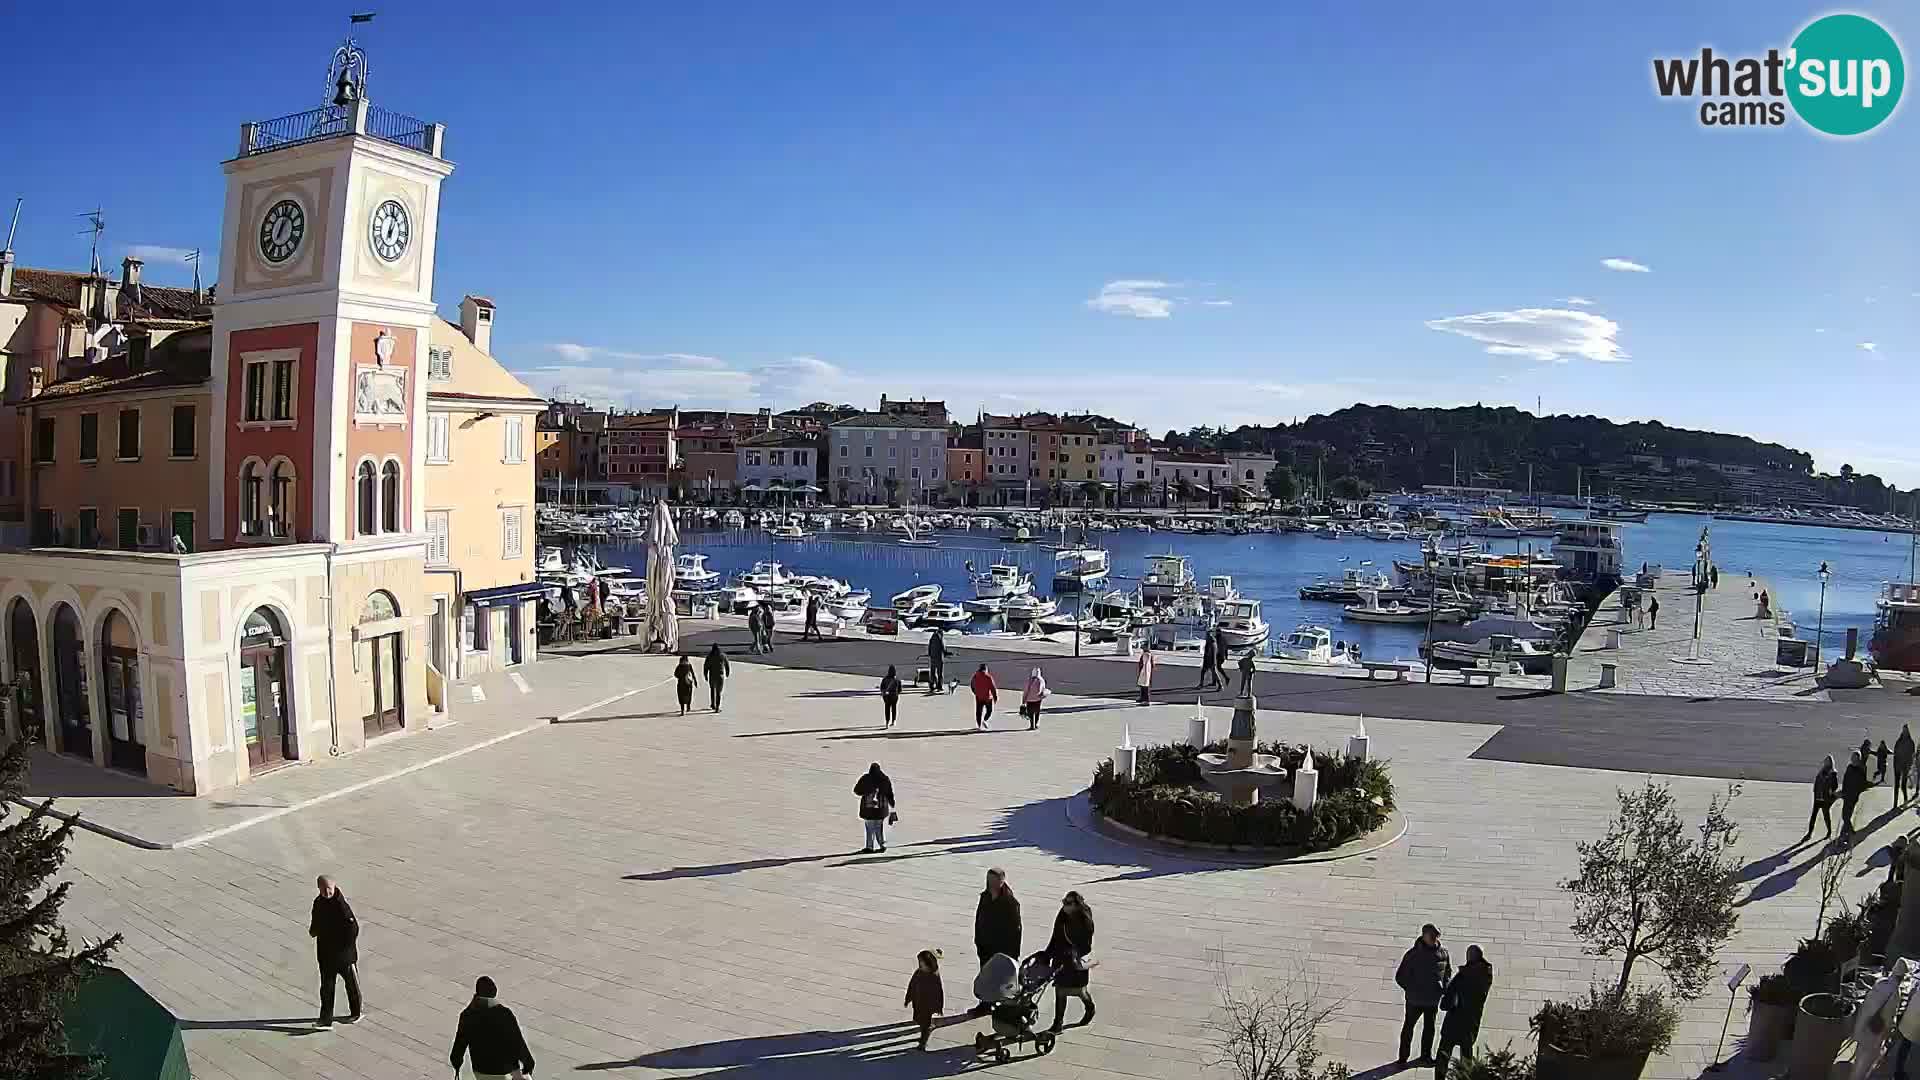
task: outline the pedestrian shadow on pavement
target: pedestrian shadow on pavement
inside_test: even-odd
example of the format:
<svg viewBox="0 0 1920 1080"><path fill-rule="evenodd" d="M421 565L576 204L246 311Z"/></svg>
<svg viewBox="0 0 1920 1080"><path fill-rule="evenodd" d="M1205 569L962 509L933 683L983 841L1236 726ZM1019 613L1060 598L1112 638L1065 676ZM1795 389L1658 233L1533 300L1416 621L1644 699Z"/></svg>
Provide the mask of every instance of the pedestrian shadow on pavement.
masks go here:
<svg viewBox="0 0 1920 1080"><path fill-rule="evenodd" d="M736 738L757 738L779 736L790 736L832 734L870 729L882 730L877 723L858 727L848 727L776 730L769 731L736 733L730 737Z"/></svg>
<svg viewBox="0 0 1920 1080"><path fill-rule="evenodd" d="M312 1016L302 1017L217 1020L178 1020L177 1024L183 1030L253 1030L268 1031L297 1036L310 1035L324 1029L316 1028Z"/></svg>
<svg viewBox="0 0 1920 1080"><path fill-rule="evenodd" d="M839 1080L849 1075L879 1078L912 1078L954 1075L985 1066L970 1045L936 1046L930 1053L917 1050L918 1033L911 1021L902 1021L840 1031L817 1030L767 1036L723 1040L649 1052L630 1059L598 1062L578 1066L576 1071L607 1071L628 1069L681 1070L700 1069L705 1077L794 1077ZM967 1021L955 1015L938 1022L940 1027Z"/></svg>
<svg viewBox="0 0 1920 1080"><path fill-rule="evenodd" d="M1808 858L1797 864L1782 869L1756 884L1747 896L1735 901L1735 906L1740 907L1773 897L1790 889L1810 870L1814 868L1840 844L1838 837L1817 843ZM1851 847L1860 847L1863 840L1899 816L1905 808L1890 808L1879 816L1857 827L1851 840ZM1790 850L1773 857L1784 861L1792 855Z"/></svg>
<svg viewBox="0 0 1920 1080"><path fill-rule="evenodd" d="M1001 848L1015 845L998 842L1002 839L992 833L942 838L894 846L901 853L888 855L840 850L786 857L746 860L700 866L686 866L645 873L624 875L622 881L656 882L727 875L749 871L820 862L835 859L845 859L839 866L862 865L938 855L970 853ZM909 851L903 849L927 849Z"/></svg>

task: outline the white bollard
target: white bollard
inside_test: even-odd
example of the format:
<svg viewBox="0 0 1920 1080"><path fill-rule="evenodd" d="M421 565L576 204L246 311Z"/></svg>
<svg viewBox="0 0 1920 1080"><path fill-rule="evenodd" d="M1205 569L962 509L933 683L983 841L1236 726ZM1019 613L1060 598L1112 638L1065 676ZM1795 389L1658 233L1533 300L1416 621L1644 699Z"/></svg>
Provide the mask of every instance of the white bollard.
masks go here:
<svg viewBox="0 0 1920 1080"><path fill-rule="evenodd" d="M1300 767L1295 771L1291 801L1296 808L1303 811L1310 811L1317 801L1318 773L1309 750Z"/></svg>
<svg viewBox="0 0 1920 1080"><path fill-rule="evenodd" d="M1368 759L1370 740L1364 726L1364 714L1359 719L1357 730L1347 741L1346 752L1348 757L1356 757L1363 761Z"/></svg>
<svg viewBox="0 0 1920 1080"><path fill-rule="evenodd" d="M1608 630L1606 633L1605 644L1605 649L1617 651L1621 646L1621 633L1617 630Z"/></svg>
<svg viewBox="0 0 1920 1080"><path fill-rule="evenodd" d="M1123 657L1132 657L1134 653L1134 639L1130 632L1122 632L1116 635L1115 641L1114 654Z"/></svg>
<svg viewBox="0 0 1920 1080"><path fill-rule="evenodd" d="M1196 749L1204 749L1209 742L1207 717L1198 715L1189 719L1187 739L1188 744Z"/></svg>
<svg viewBox="0 0 1920 1080"><path fill-rule="evenodd" d="M1116 747L1112 758L1115 779L1131 779L1134 774L1137 756L1137 748L1128 745Z"/></svg>

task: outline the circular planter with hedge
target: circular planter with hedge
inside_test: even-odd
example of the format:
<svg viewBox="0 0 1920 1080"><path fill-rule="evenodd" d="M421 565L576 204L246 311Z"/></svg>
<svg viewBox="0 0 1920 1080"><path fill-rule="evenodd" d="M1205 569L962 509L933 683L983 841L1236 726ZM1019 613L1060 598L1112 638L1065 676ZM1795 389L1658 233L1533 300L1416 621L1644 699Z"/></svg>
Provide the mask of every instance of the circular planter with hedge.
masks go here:
<svg viewBox="0 0 1920 1080"><path fill-rule="evenodd" d="M1319 776L1318 796L1312 809L1304 812L1269 791L1251 806L1235 806L1205 781L1198 754L1226 752L1226 743L1219 742L1200 749L1184 744L1139 747L1132 778L1116 778L1111 760L1102 762L1095 771L1088 799L1093 810L1106 818L1152 837L1183 843L1270 852L1279 855L1323 852L1359 840L1387 825L1394 809L1393 785L1385 762L1313 750L1313 761ZM1308 750L1304 746L1262 742L1255 753L1271 755L1290 772L1298 768Z"/></svg>

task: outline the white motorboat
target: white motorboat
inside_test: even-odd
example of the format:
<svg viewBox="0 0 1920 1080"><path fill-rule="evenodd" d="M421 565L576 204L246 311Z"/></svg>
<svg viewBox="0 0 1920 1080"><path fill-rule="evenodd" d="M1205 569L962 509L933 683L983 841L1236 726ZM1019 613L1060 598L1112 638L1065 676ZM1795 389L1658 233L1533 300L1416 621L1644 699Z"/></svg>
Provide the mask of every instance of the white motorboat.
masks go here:
<svg viewBox="0 0 1920 1080"><path fill-rule="evenodd" d="M1428 657L1432 662L1494 667L1499 670L1515 664L1524 674L1544 674L1550 670L1553 654L1551 647L1503 634L1497 634L1472 641L1437 640L1431 643Z"/></svg>
<svg viewBox="0 0 1920 1080"><path fill-rule="evenodd" d="M1174 554L1147 555L1148 569L1141 582L1140 593L1146 604L1162 604L1194 591L1196 579L1188 556Z"/></svg>
<svg viewBox="0 0 1920 1080"><path fill-rule="evenodd" d="M1008 599L1003 611L1009 619L1036 620L1053 614L1058 608L1057 602L1051 599L1027 594Z"/></svg>
<svg viewBox="0 0 1920 1080"><path fill-rule="evenodd" d="M701 591L712 587L719 581L721 574L705 567L707 555L694 553L677 555L674 576L675 588L693 591Z"/></svg>
<svg viewBox="0 0 1920 1080"><path fill-rule="evenodd" d="M1437 638L1458 642L1475 642L1498 636L1505 636L1545 646L1558 639L1559 632L1556 628L1512 615L1498 614L1486 614L1458 626L1451 626L1435 632Z"/></svg>
<svg viewBox="0 0 1920 1080"><path fill-rule="evenodd" d="M1341 666L1354 664L1353 660L1344 647L1337 650L1333 647L1331 633L1327 628L1308 624L1301 624L1285 639L1275 646L1275 655L1283 659L1309 664Z"/></svg>
<svg viewBox="0 0 1920 1080"><path fill-rule="evenodd" d="M1256 599L1237 597L1216 606L1217 619L1214 627L1228 650L1245 649L1263 650L1270 636L1270 628L1261 615L1261 602Z"/></svg>
<svg viewBox="0 0 1920 1080"><path fill-rule="evenodd" d="M755 562L751 570L742 575L740 579L743 583L764 591L770 587L789 585L791 579L780 562L770 561Z"/></svg>
<svg viewBox="0 0 1920 1080"><path fill-rule="evenodd" d="M836 619L846 623L858 623L863 619L869 605L870 595L865 589L823 601L823 609Z"/></svg>
<svg viewBox="0 0 1920 1080"><path fill-rule="evenodd" d="M1013 533L1003 535L1001 539L1008 543L1030 543L1035 539L1029 528L1025 526L1019 526Z"/></svg>
<svg viewBox="0 0 1920 1080"><path fill-rule="evenodd" d="M1348 604L1361 602L1367 592L1373 591L1382 599L1400 599L1406 595L1405 590L1396 588L1385 573L1366 569L1371 563L1362 563L1360 567L1345 569L1340 581L1320 581L1301 588L1298 593L1302 600L1330 601Z"/></svg>
<svg viewBox="0 0 1920 1080"><path fill-rule="evenodd" d="M1217 606L1241 598L1234 586L1230 575L1214 575L1210 577L1206 596L1208 601Z"/></svg>
<svg viewBox="0 0 1920 1080"><path fill-rule="evenodd" d="M1095 597L1087 607L1097 619L1124 621L1130 625L1144 616L1144 608L1136 592L1113 590Z"/></svg>
<svg viewBox="0 0 1920 1080"><path fill-rule="evenodd" d="M983 515L976 515L971 519L971 523L974 528L987 529L993 528L996 523L992 517Z"/></svg>
<svg viewBox="0 0 1920 1080"><path fill-rule="evenodd" d="M1066 549L1056 553L1053 592L1077 592L1094 587L1105 581L1110 572L1110 556L1105 549L1080 547Z"/></svg>
<svg viewBox="0 0 1920 1080"><path fill-rule="evenodd" d="M942 589L938 584L928 584L911 588L891 598L891 606L899 612L902 618L916 617L939 601Z"/></svg>
<svg viewBox="0 0 1920 1080"><path fill-rule="evenodd" d="M800 525L789 523L774 526L770 531L771 539L786 541L801 541L807 538L806 532Z"/></svg>
<svg viewBox="0 0 1920 1080"><path fill-rule="evenodd" d="M1382 605L1378 591L1365 590L1361 603L1343 606L1343 615L1348 620L1364 622L1396 624L1412 624L1462 622L1467 617L1464 608L1444 606L1436 607L1424 602L1409 604L1396 601Z"/></svg>
<svg viewBox="0 0 1920 1080"><path fill-rule="evenodd" d="M926 608L919 621L926 624L949 628L961 626L971 621L972 615L960 605L951 603L934 603Z"/></svg>
<svg viewBox="0 0 1920 1080"><path fill-rule="evenodd" d="M985 572L971 573L971 581L976 595L983 598L1020 596L1031 593L1033 589L1032 575L1022 572L1018 566L1010 564L993 564Z"/></svg>
<svg viewBox="0 0 1920 1080"><path fill-rule="evenodd" d="M734 586L725 592L724 605L726 609L736 613L745 613L761 601L761 594L758 589L743 583Z"/></svg>
<svg viewBox="0 0 1920 1080"><path fill-rule="evenodd" d="M962 606L968 611L973 613L991 615L1000 614L1004 609L1008 599L1004 597L976 597L962 602Z"/></svg>
<svg viewBox="0 0 1920 1080"><path fill-rule="evenodd" d="M746 517L739 509L733 509L725 512L721 520L725 528L736 529L744 528L746 524Z"/></svg>
<svg viewBox="0 0 1920 1080"><path fill-rule="evenodd" d="M874 524L874 518L872 514L866 511L862 511L849 516L844 522L848 527L864 531L872 528Z"/></svg>

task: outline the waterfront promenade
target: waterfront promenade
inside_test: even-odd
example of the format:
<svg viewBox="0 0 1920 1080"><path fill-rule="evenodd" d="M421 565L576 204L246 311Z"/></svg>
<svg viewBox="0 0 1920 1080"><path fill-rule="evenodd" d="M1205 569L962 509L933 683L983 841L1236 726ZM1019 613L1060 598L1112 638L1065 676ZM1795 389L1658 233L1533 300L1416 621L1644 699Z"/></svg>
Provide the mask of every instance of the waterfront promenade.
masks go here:
<svg viewBox="0 0 1920 1080"><path fill-rule="evenodd" d="M812 670L783 642L774 666L737 654L725 712L678 716L665 682L672 660L620 651L549 659L525 672L527 693L490 683L485 702L470 702L437 760L407 758L407 740L265 777L223 801L283 811L176 850L142 850L91 832L75 835L68 913L75 933L127 932L121 964L183 1019L195 1076L217 1080L339 1075L444 1077L448 1039L476 975L491 974L525 1026L543 1075L901 1078L949 1075L971 1068L974 1024L949 1016L927 1056L916 1053L899 997L919 948L945 950L950 1011L966 1007L972 907L986 866L1004 866L1025 906L1026 941L1040 947L1062 891L1079 889L1096 910L1098 1023L1069 1031L1054 1054L999 1069L1006 1075L1084 1080L1205 1075L1219 964L1244 982L1279 978L1301 966L1342 1002L1325 1050L1365 1075L1391 1059L1401 1008L1391 972L1421 922L1437 922L1456 956L1478 941L1499 971L1483 1038L1524 1044L1527 1017L1545 996L1577 994L1598 969L1566 929L1572 909L1558 883L1572 871L1575 840L1598 834L1630 772L1534 765L1485 753L1516 726L1396 717L1393 705L1449 700L1547 716L1575 702L1622 703L1623 695L1516 698L1457 687L1368 688L1367 730L1392 766L1408 834L1389 848L1352 861L1253 868L1141 850L1085 828L1074 801L1125 725L1140 743L1181 737L1193 700L1140 708L1102 691L1070 660L1047 661L1057 692L1040 732L1024 731L1008 693L993 733L973 734L968 696L905 696L899 728L882 731L871 671ZM1736 805L1750 903L1723 960L1771 971L1815 918L1814 849L1798 849L1806 785L1748 782ZM334 873L361 916L366 1021L316 1034L311 944L304 933L314 874ZM894 776L903 818L884 855L862 856L851 783L875 759ZM1281 685L1262 697L1260 736L1338 745L1354 721L1334 711L1297 711ZM1689 1009L1674 1048L1648 1075L1696 1077L1711 1053L1725 1001L1711 996ZM1848 895L1879 879L1863 861L1898 825L1877 788L1863 805L1870 827ZM1687 816L1725 785L1715 778L1675 779ZM886 650L886 642L842 642L808 649ZM1077 665L1125 674L1126 663L1088 658ZM333 781L355 786L347 796L313 801ZM273 811L236 805L213 812L257 815Z"/></svg>
<svg viewBox="0 0 1920 1080"><path fill-rule="evenodd" d="M1816 684L1814 668L1784 668L1776 665L1776 647L1782 629L1792 627L1791 617L1772 599L1778 595L1767 581L1723 571L1718 588L1699 595L1699 648L1693 648L1696 600L1688 572L1669 570L1649 589L1639 589L1640 618L1623 603L1624 589L1613 591L1600 605L1571 653L1571 685L1598 688L1603 663L1616 667L1616 686L1601 692L1671 697L1831 703L1832 697ZM1649 603L1656 598L1661 606L1657 623L1643 617ZM1767 590L1771 607L1763 618L1754 594ZM1829 647L1826 658L1833 659L1839 652ZM1813 626L1806 626L1804 636L1813 637Z"/></svg>

